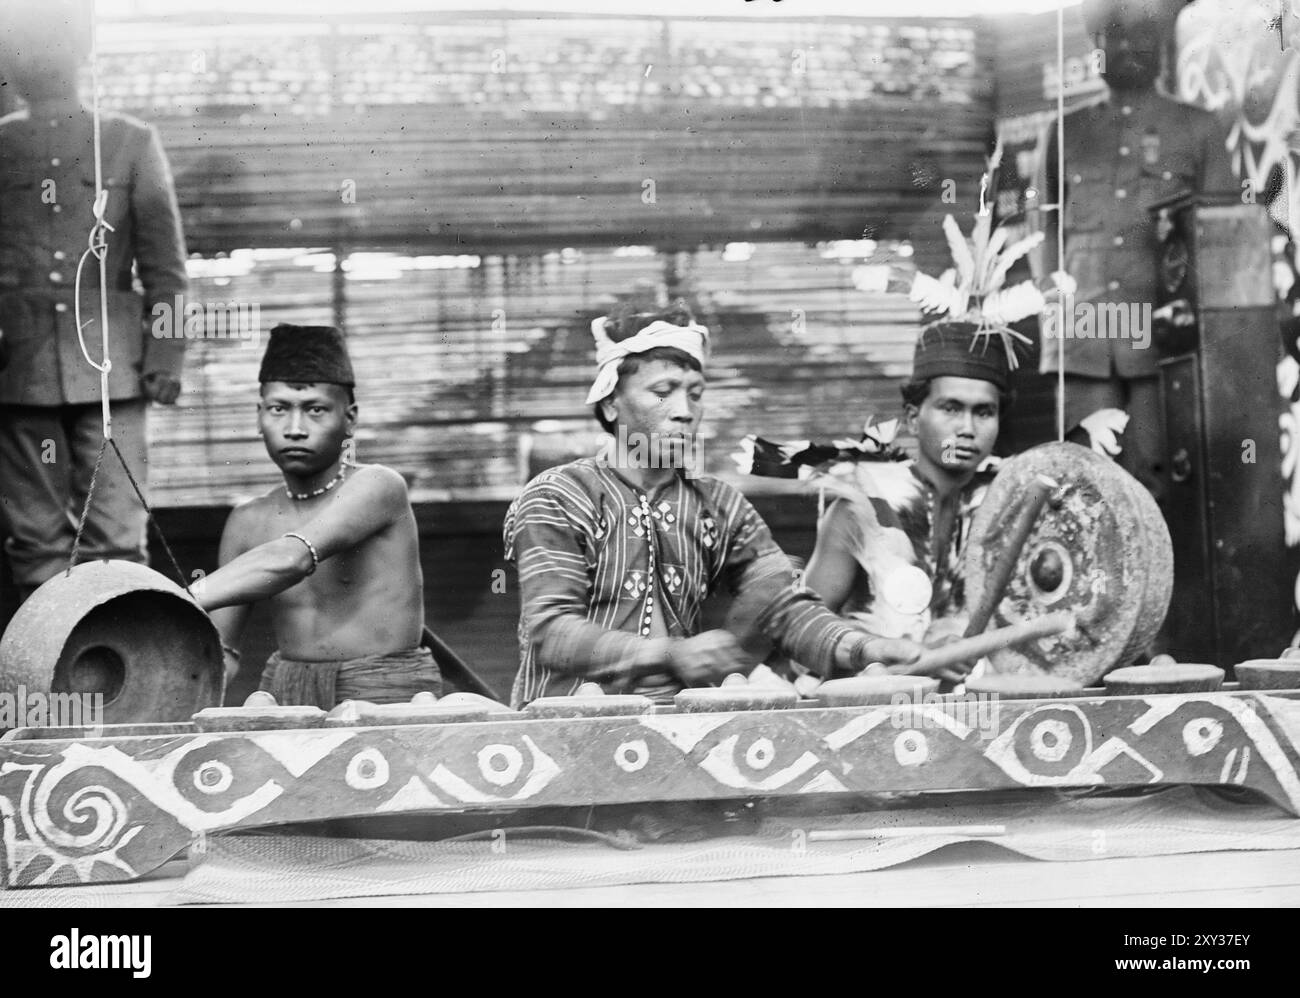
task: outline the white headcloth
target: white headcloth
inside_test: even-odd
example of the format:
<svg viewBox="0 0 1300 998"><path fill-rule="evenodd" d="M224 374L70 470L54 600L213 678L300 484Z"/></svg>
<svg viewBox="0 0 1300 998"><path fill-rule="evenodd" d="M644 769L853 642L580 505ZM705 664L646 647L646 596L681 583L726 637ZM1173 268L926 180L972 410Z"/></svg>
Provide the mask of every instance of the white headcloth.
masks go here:
<svg viewBox="0 0 1300 998"><path fill-rule="evenodd" d="M585 404L592 405L608 397L617 385L619 364L625 357L661 347L674 347L697 359L703 369L708 357L708 328L697 324L682 326L659 320L655 321L629 338L615 343L605 332L606 315L593 320L591 327L597 350L597 374Z"/></svg>

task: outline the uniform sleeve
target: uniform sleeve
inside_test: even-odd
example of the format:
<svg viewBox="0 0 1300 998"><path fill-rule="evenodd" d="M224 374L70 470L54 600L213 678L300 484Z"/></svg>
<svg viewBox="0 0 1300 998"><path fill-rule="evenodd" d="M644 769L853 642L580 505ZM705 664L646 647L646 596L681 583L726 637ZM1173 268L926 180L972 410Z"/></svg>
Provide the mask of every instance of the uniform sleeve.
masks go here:
<svg viewBox="0 0 1300 998"><path fill-rule="evenodd" d="M847 624L825 607L814 593L796 588L793 568L787 556L777 545L767 526L749 502L741 496L735 520L735 530L725 556L723 575L736 597L729 614L728 625L746 647L753 647L755 633L764 634L787 655L824 676L832 674L841 642L864 644L868 637L864 632Z"/></svg>
<svg viewBox="0 0 1300 998"><path fill-rule="evenodd" d="M505 557L516 564L520 587L522 624L532 645L536 664L553 672L617 683L632 678L636 647L642 640L638 635L608 630L587 620L592 590L587 558L593 538L594 509L590 509L590 498L572 483L556 477L531 483L509 509L504 526Z"/></svg>
<svg viewBox="0 0 1300 998"><path fill-rule="evenodd" d="M171 173L157 130L149 125L141 140L142 148L134 165L131 205L135 261L145 293L144 314L151 317L155 303L163 303L172 308L176 295L184 295L188 285L185 262L186 254L179 209ZM150 334L150 322L141 324L144 338L143 373L160 372L179 377L186 341L183 337L157 338Z"/></svg>

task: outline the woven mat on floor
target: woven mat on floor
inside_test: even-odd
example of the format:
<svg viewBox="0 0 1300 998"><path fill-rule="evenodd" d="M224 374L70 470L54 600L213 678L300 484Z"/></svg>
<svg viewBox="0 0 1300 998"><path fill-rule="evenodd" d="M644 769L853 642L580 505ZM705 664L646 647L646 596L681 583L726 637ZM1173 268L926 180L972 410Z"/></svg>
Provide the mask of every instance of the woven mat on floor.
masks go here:
<svg viewBox="0 0 1300 998"><path fill-rule="evenodd" d="M1188 788L1175 788L1139 797L1103 797L926 808L801 819L788 817L763 821L758 835L718 838L690 844L655 843L633 851L619 851L601 843L513 838L467 842L419 842L262 834L212 837L207 852L166 900L171 903L293 902L339 898L723 881L746 878L860 873L899 864L972 837L959 834L918 834L864 841L808 841L807 830L1004 824L1007 833L988 840L1028 857L1052 862L1226 851L1300 848L1300 822L1272 805L1228 801Z"/></svg>

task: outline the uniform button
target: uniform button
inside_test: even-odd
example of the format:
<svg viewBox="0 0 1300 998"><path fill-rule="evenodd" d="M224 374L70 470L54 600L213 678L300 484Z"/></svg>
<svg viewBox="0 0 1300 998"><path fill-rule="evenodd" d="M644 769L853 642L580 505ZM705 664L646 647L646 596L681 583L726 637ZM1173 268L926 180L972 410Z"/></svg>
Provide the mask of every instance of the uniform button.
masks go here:
<svg viewBox="0 0 1300 998"><path fill-rule="evenodd" d="M1121 145L1118 150L1120 156L1128 156L1130 151L1129 147L1126 145Z"/></svg>
<svg viewBox="0 0 1300 998"><path fill-rule="evenodd" d="M61 261L66 258L66 254L60 250L56 250L53 254L54 259L57 261Z"/></svg>
<svg viewBox="0 0 1300 998"><path fill-rule="evenodd" d="M57 271L50 272L49 278L52 282L57 283L61 281L62 277L61 273Z"/></svg>
<svg viewBox="0 0 1300 998"><path fill-rule="evenodd" d="M650 634L650 630L648 627L644 627L641 632L643 636L647 636Z"/></svg>
<svg viewBox="0 0 1300 998"><path fill-rule="evenodd" d="M1115 195L1116 199L1125 199L1127 196L1127 192L1125 188L1120 188L1115 190Z"/></svg>
<svg viewBox="0 0 1300 998"><path fill-rule="evenodd" d="M1119 281L1115 280L1108 281L1108 289L1112 291L1117 290L1120 285Z"/></svg>
<svg viewBox="0 0 1300 998"><path fill-rule="evenodd" d="M59 313L67 312L68 308L67 304L60 302L55 305L55 311Z"/></svg>
<svg viewBox="0 0 1300 998"><path fill-rule="evenodd" d="M61 165L61 160L57 157L51 159L51 165L57 167Z"/></svg>
<svg viewBox="0 0 1300 998"><path fill-rule="evenodd" d="M1162 174L1162 179L1167 180L1172 179L1172 173L1169 171L1164 171Z"/></svg>
<svg viewBox="0 0 1300 998"><path fill-rule="evenodd" d="M52 206L52 211L55 213L61 213L62 209L61 205L56 204Z"/></svg>
<svg viewBox="0 0 1300 998"><path fill-rule="evenodd" d="M1082 175L1075 173L1072 178L1072 183L1077 184L1081 183L1083 179Z"/></svg>
<svg viewBox="0 0 1300 998"><path fill-rule="evenodd" d="M1124 245L1124 237L1120 236L1115 236L1113 242L1116 247Z"/></svg>
<svg viewBox="0 0 1300 998"><path fill-rule="evenodd" d="M1121 107L1121 114L1125 116L1131 115L1132 109L1130 105L1125 105Z"/></svg>

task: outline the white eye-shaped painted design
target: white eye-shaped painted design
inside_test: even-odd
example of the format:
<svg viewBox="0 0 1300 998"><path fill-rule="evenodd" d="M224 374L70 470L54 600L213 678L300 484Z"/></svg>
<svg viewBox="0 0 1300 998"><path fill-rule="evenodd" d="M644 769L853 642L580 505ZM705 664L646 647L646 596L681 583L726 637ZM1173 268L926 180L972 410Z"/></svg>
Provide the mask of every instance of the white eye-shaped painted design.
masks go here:
<svg viewBox="0 0 1300 998"><path fill-rule="evenodd" d="M497 787L506 787L515 781L522 770L524 761L522 754L516 747L506 744L493 744L480 749L476 756L480 774L485 780Z"/></svg>
<svg viewBox="0 0 1300 998"><path fill-rule="evenodd" d="M1071 747L1073 740L1069 725L1064 720L1048 718L1039 722L1033 728L1030 735L1030 744L1031 750L1036 758L1051 763L1058 763L1067 755Z"/></svg>
<svg viewBox="0 0 1300 998"><path fill-rule="evenodd" d="M753 770L760 771L767 769L775 759L775 747L769 738L763 737L754 741L745 752L745 761Z"/></svg>
<svg viewBox="0 0 1300 998"><path fill-rule="evenodd" d="M488 803L525 800L534 796L552 782L562 770L529 736L523 735L522 747L505 743L493 743L479 748L471 774L478 784L450 770L446 764L439 763L428 777L434 786L458 801L469 803Z"/></svg>
<svg viewBox="0 0 1300 998"><path fill-rule="evenodd" d="M1094 757L1093 734L1089 720L1080 709L1071 705L1047 704L1018 716L1013 724L994 739L985 751L985 757L1017 782L1027 786L1049 786L1105 782L1095 771L1096 765L1104 765L1104 760ZM1133 754L1120 740L1109 739L1111 753Z"/></svg>
<svg viewBox="0 0 1300 998"><path fill-rule="evenodd" d="M1189 753L1193 756L1202 756L1213 750L1221 741L1224 731L1223 724L1218 720L1207 717L1200 717L1186 723L1182 730L1183 741Z"/></svg>
<svg viewBox="0 0 1300 998"><path fill-rule="evenodd" d="M232 770L227 763L217 760L212 760L202 764L194 771L193 780L195 788L205 795L212 795L223 793L231 787L234 779Z"/></svg>
<svg viewBox="0 0 1300 998"><path fill-rule="evenodd" d="M649 760L649 750L645 739L636 739L631 741L621 743L614 752L614 759L617 766L625 772L631 773L639 771L645 767Z"/></svg>
<svg viewBox="0 0 1300 998"><path fill-rule="evenodd" d="M913 766L922 764L929 759L930 752L928 740L922 732L915 730L906 730L898 734L894 741L893 749L895 758L900 766Z"/></svg>
<svg viewBox="0 0 1300 998"><path fill-rule="evenodd" d="M769 791L777 789L803 775L819 764L818 756L806 750L790 764L774 771L768 772L776 761L776 747L769 738L761 737L750 743L743 752L739 751L739 735L731 735L712 747L700 764L701 768L721 784L735 789Z"/></svg>
<svg viewBox="0 0 1300 998"><path fill-rule="evenodd" d="M345 774L345 781L351 789L366 791L376 789L387 783L389 778L389 764L379 750L372 747L360 751L350 759Z"/></svg>

